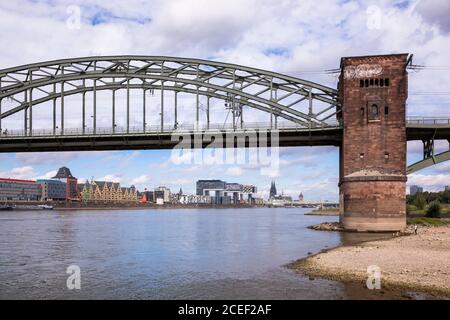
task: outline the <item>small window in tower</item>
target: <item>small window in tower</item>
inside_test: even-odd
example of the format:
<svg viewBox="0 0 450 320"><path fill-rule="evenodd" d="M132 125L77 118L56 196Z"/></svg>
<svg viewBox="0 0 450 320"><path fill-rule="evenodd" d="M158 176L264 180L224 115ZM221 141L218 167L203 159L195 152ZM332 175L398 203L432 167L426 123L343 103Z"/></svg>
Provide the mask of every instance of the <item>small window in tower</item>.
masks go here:
<svg viewBox="0 0 450 320"><path fill-rule="evenodd" d="M365 81L365 87L369 87L369 81L367 78Z"/></svg>
<svg viewBox="0 0 450 320"><path fill-rule="evenodd" d="M360 86L361 88L364 87L364 80L360 80Z"/></svg>
<svg viewBox="0 0 450 320"><path fill-rule="evenodd" d="M371 116L374 118L378 118L379 116L379 110L378 105L374 104L373 103L370 110L371 112Z"/></svg>
<svg viewBox="0 0 450 320"><path fill-rule="evenodd" d="M378 88L379 84L379 79L375 79L375 86L377 86Z"/></svg>
<svg viewBox="0 0 450 320"><path fill-rule="evenodd" d="M385 152L385 160L388 160L390 156L391 155L387 152Z"/></svg>
<svg viewBox="0 0 450 320"><path fill-rule="evenodd" d="M390 85L390 81L389 78L386 78L385 81L385 86L389 86Z"/></svg>
<svg viewBox="0 0 450 320"><path fill-rule="evenodd" d="M385 115L388 115L389 113L389 107L387 106L385 106Z"/></svg>
<svg viewBox="0 0 450 320"><path fill-rule="evenodd" d="M384 87L384 79L380 79L380 87Z"/></svg>
<svg viewBox="0 0 450 320"><path fill-rule="evenodd" d="M376 101L371 101L373 102L368 102L367 109L367 117L369 122L376 121L380 121L381 111L379 105Z"/></svg>
<svg viewBox="0 0 450 320"><path fill-rule="evenodd" d="M360 159L364 159L364 153L360 153Z"/></svg>
<svg viewBox="0 0 450 320"><path fill-rule="evenodd" d="M374 79L370 79L370 86L374 86Z"/></svg>
<svg viewBox="0 0 450 320"><path fill-rule="evenodd" d="M363 107L362 106L360 110L361 116L364 116L365 112L365 108Z"/></svg>

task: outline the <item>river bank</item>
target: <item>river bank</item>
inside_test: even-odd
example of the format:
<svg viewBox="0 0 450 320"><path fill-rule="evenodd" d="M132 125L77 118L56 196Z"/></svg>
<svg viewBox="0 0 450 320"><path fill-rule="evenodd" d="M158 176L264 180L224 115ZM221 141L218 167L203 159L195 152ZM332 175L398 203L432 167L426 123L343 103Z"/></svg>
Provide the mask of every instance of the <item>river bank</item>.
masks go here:
<svg viewBox="0 0 450 320"><path fill-rule="evenodd" d="M339 216L339 209L337 208L325 208L323 209L316 209L308 213L305 213L305 215L316 216Z"/></svg>
<svg viewBox="0 0 450 320"><path fill-rule="evenodd" d="M308 275L333 280L365 284L368 277L367 268L371 266L378 266L381 271L381 283L382 289L398 289L417 292L424 292L441 297L450 297L450 245L450 226L432 227L420 227L416 236L410 226L405 233L406 235L385 240L372 241L350 246L337 247L289 264L288 267Z"/></svg>

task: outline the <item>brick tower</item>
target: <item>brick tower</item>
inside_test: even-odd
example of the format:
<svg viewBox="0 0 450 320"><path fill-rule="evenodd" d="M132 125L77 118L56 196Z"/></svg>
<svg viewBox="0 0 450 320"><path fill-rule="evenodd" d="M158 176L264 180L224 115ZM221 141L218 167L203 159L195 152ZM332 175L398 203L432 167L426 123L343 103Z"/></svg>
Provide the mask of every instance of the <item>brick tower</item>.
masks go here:
<svg viewBox="0 0 450 320"><path fill-rule="evenodd" d="M406 225L406 121L406 106L408 79L406 68L408 57L407 53L394 55L355 57L342 58L339 88L342 110L340 117L344 127L343 136L343 143L340 149L340 193L341 209L340 220L345 229L361 231L396 231L404 229Z"/></svg>

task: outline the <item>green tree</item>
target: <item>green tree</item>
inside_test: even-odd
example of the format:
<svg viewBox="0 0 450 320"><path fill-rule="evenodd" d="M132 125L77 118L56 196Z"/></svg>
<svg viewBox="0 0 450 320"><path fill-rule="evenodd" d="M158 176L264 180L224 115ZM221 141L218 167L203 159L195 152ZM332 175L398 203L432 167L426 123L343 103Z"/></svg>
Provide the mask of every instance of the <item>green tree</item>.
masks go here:
<svg viewBox="0 0 450 320"><path fill-rule="evenodd" d="M426 204L426 200L423 194L422 193L418 193L415 195L414 204L417 208L417 209L422 210L425 208Z"/></svg>
<svg viewBox="0 0 450 320"><path fill-rule="evenodd" d="M441 212L441 206L439 202L437 201L433 201L429 206L427 210L426 217L431 218L440 218Z"/></svg>

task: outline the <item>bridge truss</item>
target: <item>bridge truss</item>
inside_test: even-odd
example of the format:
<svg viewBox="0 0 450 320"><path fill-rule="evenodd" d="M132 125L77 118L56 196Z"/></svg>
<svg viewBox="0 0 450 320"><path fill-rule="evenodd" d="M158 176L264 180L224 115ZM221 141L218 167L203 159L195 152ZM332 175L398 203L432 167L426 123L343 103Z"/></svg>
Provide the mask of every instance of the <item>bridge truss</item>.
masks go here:
<svg viewBox="0 0 450 320"><path fill-rule="evenodd" d="M337 90L311 82L273 72L231 64L195 59L163 57L128 56L108 56L58 60L27 65L0 70L0 133L3 125L8 118L19 112L24 114L21 135L31 137L43 133L34 129L33 112L38 106L46 102L52 102L51 111L53 115L51 128L44 133L53 136L70 134L74 129L67 126L65 101L69 96L76 95L81 96L81 130L77 129L77 133L93 135L109 131L98 126L98 112L99 106L97 95L98 91L109 91L112 97L110 109L112 117L109 133L115 134L117 130L116 96L117 90L126 91L126 114L125 125L119 134L127 134L136 129L130 125L130 91L140 90L142 94L142 111L141 132L165 132L177 129L180 121L178 114L178 93L186 93L195 97L195 107L191 110L195 117L195 124L199 124L202 105L199 97L206 97L206 130L211 128L210 109L210 99L222 100L226 109L231 113L232 129L243 128L249 123L246 118L246 109L254 109L270 114L270 128L277 128L279 117L295 127L308 130L339 125L335 121L338 110ZM147 104L146 97L148 93L160 92L160 103L159 122L149 127L147 121ZM87 124L86 93L92 93L92 125L88 128ZM173 112L172 123L167 123L167 90L174 93L170 112ZM250 112L247 119L253 119ZM6 108L4 101L9 102Z"/></svg>

